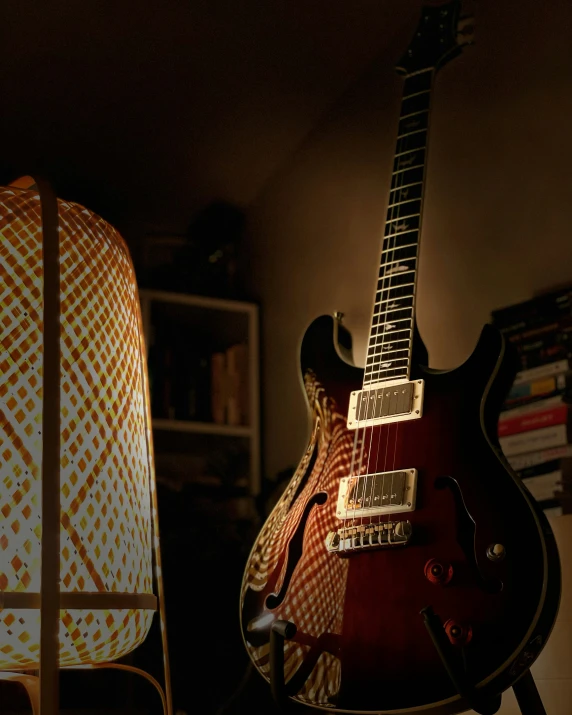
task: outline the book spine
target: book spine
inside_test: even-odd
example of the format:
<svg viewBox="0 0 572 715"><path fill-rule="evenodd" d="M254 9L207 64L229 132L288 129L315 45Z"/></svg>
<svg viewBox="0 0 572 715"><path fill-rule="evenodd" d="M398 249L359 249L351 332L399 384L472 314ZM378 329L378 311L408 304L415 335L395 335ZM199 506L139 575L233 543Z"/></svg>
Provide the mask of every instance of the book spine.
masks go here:
<svg viewBox="0 0 572 715"><path fill-rule="evenodd" d="M564 460L559 459L555 459L522 469L516 472L521 479L525 479L531 477L541 476L547 473L559 470L562 470L562 464Z"/></svg>
<svg viewBox="0 0 572 715"><path fill-rule="evenodd" d="M500 445L506 457L517 455L523 453L541 450L564 445L567 443L567 425L561 424L552 427L548 427L517 434L510 435L499 439Z"/></svg>
<svg viewBox="0 0 572 715"><path fill-rule="evenodd" d="M249 376L249 360L248 345L244 342L240 347L238 355L239 361L239 370L238 399L241 418L241 424L246 425L250 425L250 400L249 387L250 383Z"/></svg>
<svg viewBox="0 0 572 715"><path fill-rule="evenodd" d="M226 353L216 352L211 355L211 410L213 421L217 424L226 424L226 391L225 387L226 377Z"/></svg>
<svg viewBox="0 0 572 715"><path fill-rule="evenodd" d="M498 426L498 433L499 437L525 432L545 427L564 424L567 422L569 414L569 407L564 404L545 410L533 412L510 419L499 421Z"/></svg>
<svg viewBox="0 0 572 715"><path fill-rule="evenodd" d="M499 414L499 421L510 420L516 417L534 412L546 410L561 404L563 403L563 395L557 395L547 398L539 398L519 406L506 409Z"/></svg>
<svg viewBox="0 0 572 715"><path fill-rule="evenodd" d="M228 389L227 392L227 424L236 426L241 424L241 416L240 412L238 391L239 375L238 345L232 345L226 350L227 380Z"/></svg>
<svg viewBox="0 0 572 715"><path fill-rule="evenodd" d="M495 325L505 333L516 327L531 321L546 320L572 313L572 288L568 286L556 291L542 295L520 303L491 311L491 317Z"/></svg>
<svg viewBox="0 0 572 715"><path fill-rule="evenodd" d="M555 471L539 476L523 479L523 483L527 488L535 500L540 502L555 499L562 481L562 473L559 469Z"/></svg>
<svg viewBox="0 0 572 715"><path fill-rule="evenodd" d="M570 365L568 360L564 359L537 366L530 369L524 370L518 372L513 383L513 386L520 385L524 383L527 383L551 376L562 374L570 370Z"/></svg>
<svg viewBox="0 0 572 715"><path fill-rule="evenodd" d="M533 340L544 339L546 336L559 331L571 329L572 325L572 317L566 316L559 320L554 320L550 322L540 322L534 326L529 323L524 323L520 331L513 334L509 334L505 333L509 341L516 344Z"/></svg>
<svg viewBox="0 0 572 715"><path fill-rule="evenodd" d="M505 400L505 404L526 398L541 396L548 396L559 390L565 390L567 382L566 375L560 374L520 384L513 384Z"/></svg>
<svg viewBox="0 0 572 715"><path fill-rule="evenodd" d="M567 444L562 446L548 449L540 449L527 453L509 456L508 455L507 460L514 471L518 472L522 470L554 460L572 457L572 444Z"/></svg>
<svg viewBox="0 0 572 715"><path fill-rule="evenodd" d="M531 369L554 361L563 360L569 361L572 357L572 350L570 345L561 344L545 348L532 352L520 355L520 360L523 370Z"/></svg>

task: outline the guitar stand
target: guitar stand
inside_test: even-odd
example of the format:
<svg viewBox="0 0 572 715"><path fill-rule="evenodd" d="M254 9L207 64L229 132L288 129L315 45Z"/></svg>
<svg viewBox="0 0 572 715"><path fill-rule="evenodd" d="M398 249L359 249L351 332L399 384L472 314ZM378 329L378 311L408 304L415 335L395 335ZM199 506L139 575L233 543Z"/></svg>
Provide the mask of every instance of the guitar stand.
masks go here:
<svg viewBox="0 0 572 715"><path fill-rule="evenodd" d="M464 669L455 655L454 650L444 630L440 618L434 613L432 608L429 606L421 610L425 625L441 660L450 678L460 695L474 711L480 715L495 715L501 706L501 695L491 697L487 699L482 697L470 682ZM512 687L522 715L547 715L530 670L526 670L524 674L516 681Z"/></svg>
<svg viewBox="0 0 572 715"><path fill-rule="evenodd" d="M440 619L429 605L421 611L428 632L448 674L459 694L467 703L470 708L480 715L495 715L501 706L501 694L484 700L469 681L454 652L453 647L445 633ZM290 700L284 672L284 641L293 638L297 629L291 621L278 620L273 623L270 633L270 686L274 701L283 712L301 712L298 706ZM530 670L526 670L524 674L516 681L512 687L522 715L547 715ZM303 709L308 713L308 706Z"/></svg>

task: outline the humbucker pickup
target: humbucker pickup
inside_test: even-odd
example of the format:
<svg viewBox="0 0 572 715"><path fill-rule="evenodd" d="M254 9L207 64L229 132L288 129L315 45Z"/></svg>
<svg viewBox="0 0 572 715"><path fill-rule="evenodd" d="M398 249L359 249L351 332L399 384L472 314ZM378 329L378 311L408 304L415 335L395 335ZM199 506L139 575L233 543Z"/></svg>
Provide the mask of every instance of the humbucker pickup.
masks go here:
<svg viewBox="0 0 572 715"><path fill-rule="evenodd" d="M337 517L341 520L351 519L389 513L399 513L415 510L415 505L417 478L417 469L412 469L367 474L356 476L344 477L340 481L336 511Z"/></svg>
<svg viewBox="0 0 572 715"><path fill-rule="evenodd" d="M401 381L389 381L368 386L362 390L351 393L348 413L347 426L350 430L384 423L388 423L416 419L422 417L424 381L419 380L405 382Z"/></svg>

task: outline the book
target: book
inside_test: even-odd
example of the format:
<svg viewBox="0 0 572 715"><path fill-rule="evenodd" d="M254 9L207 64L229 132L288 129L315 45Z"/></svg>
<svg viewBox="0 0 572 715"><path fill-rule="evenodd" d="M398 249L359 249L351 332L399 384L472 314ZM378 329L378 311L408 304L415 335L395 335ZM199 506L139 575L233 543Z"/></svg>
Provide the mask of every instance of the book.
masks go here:
<svg viewBox="0 0 572 715"><path fill-rule="evenodd" d="M500 445L503 452L506 457L510 457L523 453L549 449L555 447L566 445L568 441L568 425L564 424L560 424L554 426L537 429L522 433L513 434L508 436L499 438Z"/></svg>
<svg viewBox="0 0 572 715"><path fill-rule="evenodd" d="M526 432L537 429L554 425L567 424L570 413L570 405L562 403L545 409L533 411L513 417L512 419L507 419L499 420L498 427L498 435L499 437Z"/></svg>
<svg viewBox="0 0 572 715"><path fill-rule="evenodd" d="M539 380L543 378L568 372L572 367L569 360L565 359L547 363L525 370L519 371L514 379L513 386L515 386Z"/></svg>
<svg viewBox="0 0 572 715"><path fill-rule="evenodd" d="M514 344L535 340L545 339L552 334L561 331L566 331L572 329L572 317L567 316L557 320L553 320L549 322L540 322L536 324L528 322L523 324L522 330L511 334L505 334L509 341Z"/></svg>
<svg viewBox="0 0 572 715"><path fill-rule="evenodd" d="M557 394L566 394L572 392L572 378L571 373L565 373L523 383L512 386L505 400L505 407L536 397L548 397Z"/></svg>
<svg viewBox="0 0 572 715"><path fill-rule="evenodd" d="M570 460L565 459L555 459L545 462L524 468L516 472L521 479L525 479L531 477L540 476L552 471L563 470L565 465L567 465L567 472L570 473Z"/></svg>
<svg viewBox="0 0 572 715"><path fill-rule="evenodd" d="M539 449L526 453L507 456L507 460L514 471L518 472L531 467L549 462L553 460L562 459L572 457L572 444L566 444L555 448Z"/></svg>
<svg viewBox="0 0 572 715"><path fill-rule="evenodd" d="M519 354L526 354L543 349L561 346L569 346L572 342L572 326L569 325L565 326L560 326L551 331L530 339L517 342L514 342L514 346Z"/></svg>
<svg viewBox="0 0 572 715"><path fill-rule="evenodd" d="M246 343L238 343L229 347L226 352L226 359L228 387L227 396L227 420L230 425L248 425L248 352Z"/></svg>
<svg viewBox="0 0 572 715"><path fill-rule="evenodd" d="M535 320L545 320L564 315L572 315L572 286L564 286L564 287L550 291L521 302L493 310L491 314L493 323L506 332Z"/></svg>
<svg viewBox="0 0 572 715"><path fill-rule="evenodd" d="M526 370L559 360L566 360L570 361L572 358L572 345L568 344L559 344L530 352L521 354L519 357L522 370Z"/></svg>
<svg viewBox="0 0 572 715"><path fill-rule="evenodd" d="M542 475L527 478L522 480L524 484L536 501L548 501L556 498L562 482L562 470L556 470Z"/></svg>
<svg viewBox="0 0 572 715"><path fill-rule="evenodd" d="M226 354L223 352L216 352L211 355L211 412L213 421L217 424L226 424L226 418Z"/></svg>
<svg viewBox="0 0 572 715"><path fill-rule="evenodd" d="M503 410L499 416L499 421L509 420L521 415L524 415L533 412L549 409L552 407L566 403L565 396L566 395L560 394L547 397L539 397L526 402L517 406L509 407Z"/></svg>

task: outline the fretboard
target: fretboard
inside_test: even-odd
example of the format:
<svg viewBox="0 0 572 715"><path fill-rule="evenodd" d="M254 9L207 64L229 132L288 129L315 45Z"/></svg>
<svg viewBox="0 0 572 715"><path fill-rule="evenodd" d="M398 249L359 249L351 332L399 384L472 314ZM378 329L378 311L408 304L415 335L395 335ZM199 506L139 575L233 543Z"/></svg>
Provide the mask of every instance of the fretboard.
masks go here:
<svg viewBox="0 0 572 715"><path fill-rule="evenodd" d="M429 70L405 77L398 133L380 264L376 288L371 328L367 348L364 385L401 378L409 379L415 310L415 293L428 132L431 87L434 71Z"/></svg>

